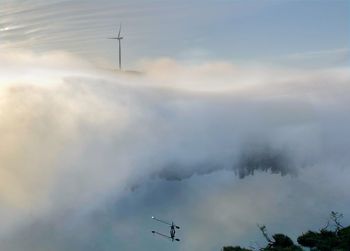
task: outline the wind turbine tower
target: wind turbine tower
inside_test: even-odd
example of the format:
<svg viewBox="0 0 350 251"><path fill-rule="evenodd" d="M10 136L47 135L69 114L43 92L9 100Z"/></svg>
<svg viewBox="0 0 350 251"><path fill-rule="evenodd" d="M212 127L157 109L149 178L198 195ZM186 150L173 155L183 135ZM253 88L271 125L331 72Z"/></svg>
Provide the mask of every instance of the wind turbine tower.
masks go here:
<svg viewBox="0 0 350 251"><path fill-rule="evenodd" d="M122 68L121 57L121 40L124 38L120 36L121 34L121 23L120 25L118 35L117 37L112 37L107 39L113 39L118 40L119 50L119 70L123 69Z"/></svg>

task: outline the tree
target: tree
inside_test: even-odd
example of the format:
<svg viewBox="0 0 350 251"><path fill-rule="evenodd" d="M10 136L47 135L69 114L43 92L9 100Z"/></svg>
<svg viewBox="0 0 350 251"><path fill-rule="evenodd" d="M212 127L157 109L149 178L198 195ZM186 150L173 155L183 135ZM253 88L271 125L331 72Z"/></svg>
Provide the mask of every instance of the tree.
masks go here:
<svg viewBox="0 0 350 251"><path fill-rule="evenodd" d="M330 215L330 219L333 223L334 229L335 230L329 229L330 225L328 220L326 227L322 228L319 232L309 231L306 233L299 236L297 240L299 244L303 246L303 247L307 247L311 249L319 251L340 250L350 250L350 226L344 228L340 223L340 219L344 216L337 212L332 211Z"/></svg>
<svg viewBox="0 0 350 251"><path fill-rule="evenodd" d="M260 250L265 251L302 251L302 250L299 246L295 245L291 239L287 236L283 234L279 233L272 236L272 239L268 236L266 226L264 225L258 225L258 227L262 233L264 237L268 243L266 247L265 248L261 248Z"/></svg>
<svg viewBox="0 0 350 251"><path fill-rule="evenodd" d="M305 247L314 248L317 250L322 251L328 251L333 250L337 247L339 243L338 244L339 241L335 232L322 229L319 233L310 231L303 235L299 236L297 240L299 244Z"/></svg>
<svg viewBox="0 0 350 251"><path fill-rule="evenodd" d="M318 233L310 231L306 232L308 233L302 234L302 235L298 237L297 242L301 245L305 247L312 248L316 247L316 246L320 239L320 237Z"/></svg>
<svg viewBox="0 0 350 251"><path fill-rule="evenodd" d="M350 226L343 228L338 231L338 233L339 243L338 248L345 250L350 250Z"/></svg>
<svg viewBox="0 0 350 251"><path fill-rule="evenodd" d="M321 228L318 232L316 231L309 231L300 235L297 239L298 244L311 250L316 251L350 251L350 226L344 227L340 222L343 215L337 212L332 211L325 227ZM293 243L293 241L286 235L279 233L272 235L272 237L269 236L265 225L257 225L267 242L267 246L263 248L255 248L249 249L243 248L239 246L228 246L223 248L223 251L250 251L254 250L265 251L302 251L303 249L299 246Z"/></svg>
<svg viewBox="0 0 350 251"><path fill-rule="evenodd" d="M340 219L343 218L343 214L342 214L338 212L331 211L330 218L334 223L336 230L337 233L340 229L344 228L343 227L340 223Z"/></svg>
<svg viewBox="0 0 350 251"><path fill-rule="evenodd" d="M260 250L265 251L302 251L301 247L298 246L294 244L294 242L287 236L283 234L276 234L272 236L273 240L264 248Z"/></svg>

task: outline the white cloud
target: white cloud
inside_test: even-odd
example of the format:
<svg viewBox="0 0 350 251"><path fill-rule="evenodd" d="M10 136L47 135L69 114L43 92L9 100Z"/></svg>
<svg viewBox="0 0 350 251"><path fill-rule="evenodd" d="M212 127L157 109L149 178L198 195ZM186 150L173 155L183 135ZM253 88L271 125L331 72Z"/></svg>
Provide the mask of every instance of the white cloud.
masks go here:
<svg viewBox="0 0 350 251"><path fill-rule="evenodd" d="M232 186L223 186L215 177L207 191L210 196L199 194L203 200L179 205L179 210L189 210L186 216L198 225L189 226L184 242L188 250L198 244L197 238L203 239L203 249L211 239L210 225L218 231L223 226L226 239L231 234L243 238L244 232L257 221L272 219L281 207L275 203L287 203L285 198L276 199L271 193L276 192L277 196L290 195L290 191L303 193L302 188L310 187L315 190L324 173L334 172L334 177L327 176L325 180L330 186L325 200L329 199L333 192L339 194L339 200L349 197L347 193L340 194L344 186L337 186L337 181L348 176L347 170L340 176L342 166L348 163L348 150L350 145L348 130L350 122L347 118L349 103L349 72L345 69L334 69L319 71L309 71L233 65L225 62L210 62L199 65L186 65L167 59L144 63L144 75L121 74L99 70L67 54L59 53L39 55L26 52L10 52L3 55L0 64L0 188L1 218L5 219L0 226L0 237L8 240L8 251L16 250L14 242L16 235L35 222L53 219L56 225L64 224L56 219L61 217L69 223L80 217L86 217L110 200L117 202L125 196L125 189L136 183L144 184L144 180L170 163L180 170L195 168L197 173L203 163L213 163L226 169L234 167L241 153L246 146L265 144L275 150L285 151L299 171L300 178L286 179L277 176L259 175L244 181L234 180ZM244 213L251 217L248 225L238 220ZM199 222L217 209L220 214L201 223ZM323 200L323 195L313 191L310 196L321 196L314 200L316 204ZM292 189L294 183L307 183L298 190ZM239 228L232 228L228 222L238 221ZM189 184L189 194L195 194L197 189ZM254 197L256 189L266 197ZM303 203L303 196L294 199L292 195L292 200ZM210 184L213 175L205 178ZM289 212L300 212L292 207ZM207 186L198 182L200 188ZM250 193L254 199L249 199Z"/></svg>

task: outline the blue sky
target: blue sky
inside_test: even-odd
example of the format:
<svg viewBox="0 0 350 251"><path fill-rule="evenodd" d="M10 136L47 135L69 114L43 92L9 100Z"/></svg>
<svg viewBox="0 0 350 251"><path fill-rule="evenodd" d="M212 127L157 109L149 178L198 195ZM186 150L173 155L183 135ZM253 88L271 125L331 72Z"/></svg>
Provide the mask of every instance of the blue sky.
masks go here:
<svg viewBox="0 0 350 251"><path fill-rule="evenodd" d="M166 57L192 61L223 60L232 62L251 61L278 63L304 63L314 65L337 65L347 63L349 58L350 2L345 0L324 0L296 1L292 0L234 1L223 0L215 1L168 1L112 1L108 0L98 1L32 1L2 0L0 28L1 47L28 48L37 51L64 50L79 54L96 62L106 61L111 65L116 59L116 44L104 38L115 35L119 23L123 23L123 48L125 67L134 68L140 59ZM298 60L290 60L290 55L299 55ZM301 57L306 53L306 58ZM317 56L312 57L316 52Z"/></svg>

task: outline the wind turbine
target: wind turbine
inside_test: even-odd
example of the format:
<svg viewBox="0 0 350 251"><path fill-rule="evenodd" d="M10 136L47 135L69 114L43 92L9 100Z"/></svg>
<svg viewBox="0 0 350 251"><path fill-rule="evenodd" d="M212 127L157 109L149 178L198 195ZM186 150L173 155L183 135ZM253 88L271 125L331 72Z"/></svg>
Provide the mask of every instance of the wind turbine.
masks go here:
<svg viewBox="0 0 350 251"><path fill-rule="evenodd" d="M113 39L118 40L119 48L119 70L123 69L122 68L121 59L121 40L124 38L120 36L121 32L121 23L120 25L118 35L117 37L111 37L107 39Z"/></svg>
<svg viewBox="0 0 350 251"><path fill-rule="evenodd" d="M175 239L176 230L174 229L180 229L180 227L174 224L174 222L169 223L169 222L159 219L153 216L152 215L152 219L156 220L157 221L167 225L170 226L170 236L166 235L156 231L152 230L151 232L154 234L156 234L165 238L169 239L173 241L180 241L180 239L176 238Z"/></svg>

